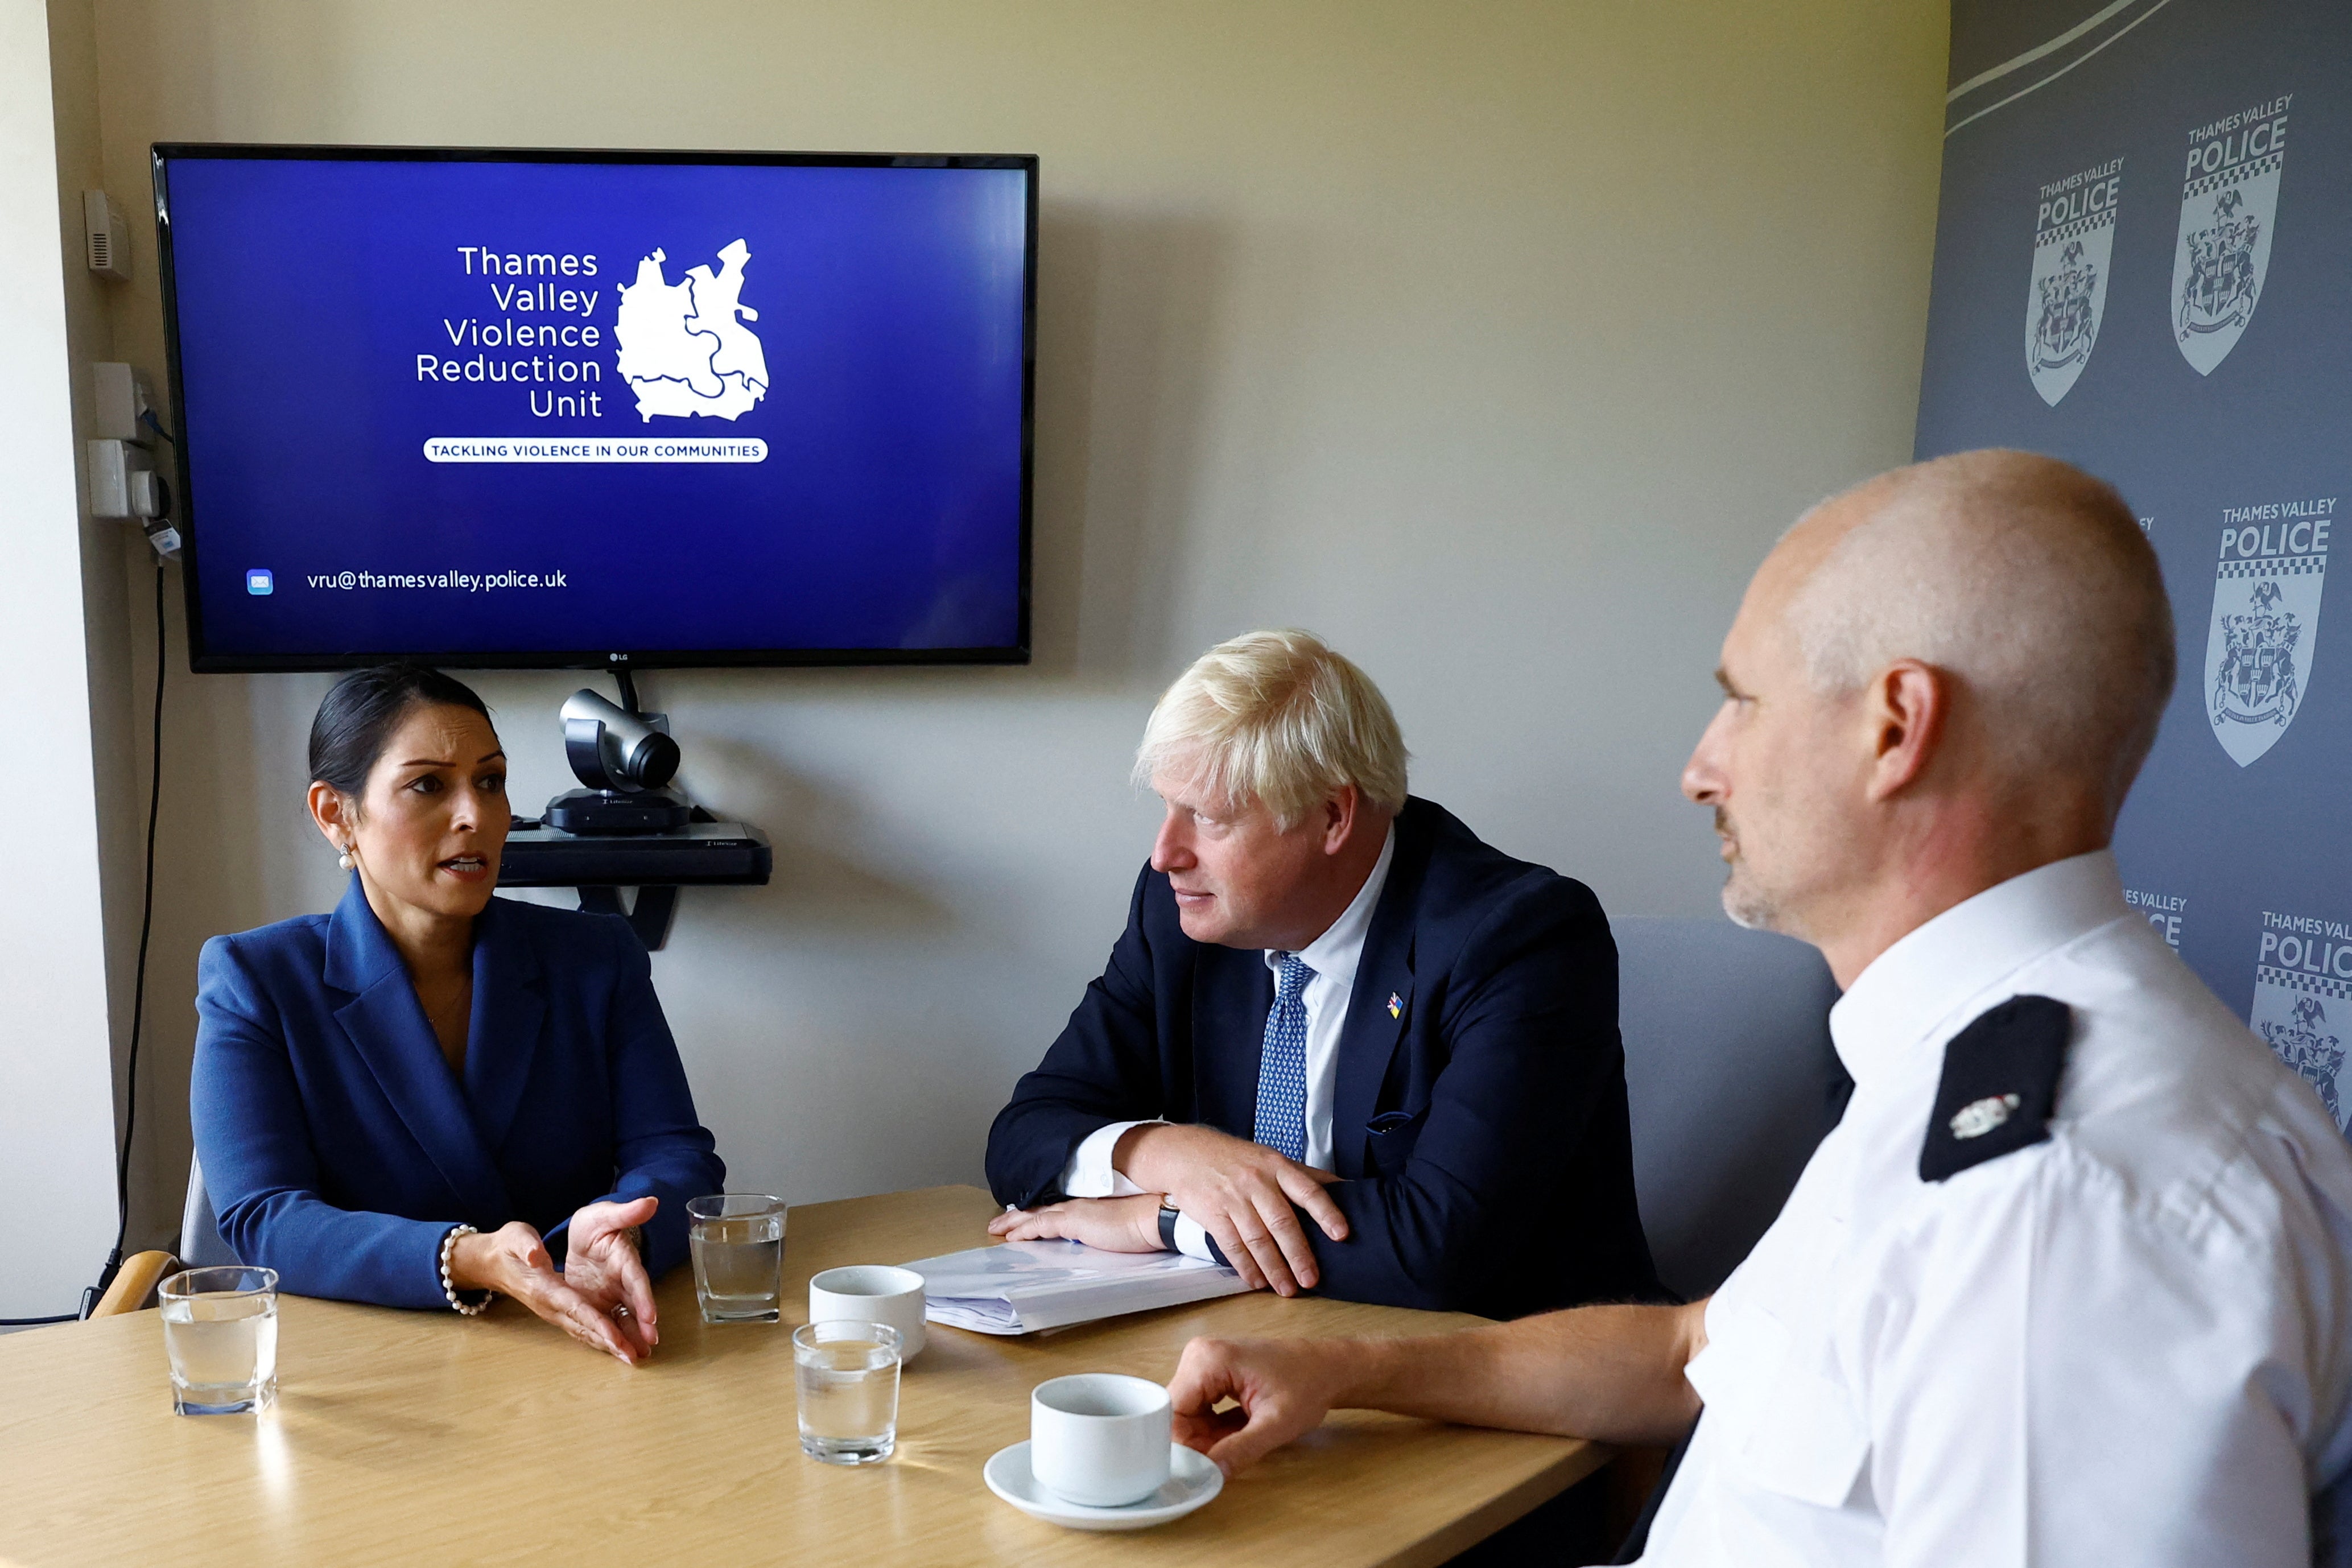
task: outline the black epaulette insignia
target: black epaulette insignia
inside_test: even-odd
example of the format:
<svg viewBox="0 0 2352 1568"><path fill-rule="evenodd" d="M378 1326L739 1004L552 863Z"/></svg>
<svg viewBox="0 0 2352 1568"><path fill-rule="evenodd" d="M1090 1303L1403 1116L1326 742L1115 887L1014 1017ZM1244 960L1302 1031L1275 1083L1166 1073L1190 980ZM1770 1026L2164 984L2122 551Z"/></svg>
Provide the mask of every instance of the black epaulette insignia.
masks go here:
<svg viewBox="0 0 2352 1568"><path fill-rule="evenodd" d="M2044 1140L2073 1029L2067 1005L2039 995L2019 995L1997 1005L1954 1035L1945 1048L1942 1079L1917 1168L1923 1181L1940 1182L1959 1172Z"/></svg>

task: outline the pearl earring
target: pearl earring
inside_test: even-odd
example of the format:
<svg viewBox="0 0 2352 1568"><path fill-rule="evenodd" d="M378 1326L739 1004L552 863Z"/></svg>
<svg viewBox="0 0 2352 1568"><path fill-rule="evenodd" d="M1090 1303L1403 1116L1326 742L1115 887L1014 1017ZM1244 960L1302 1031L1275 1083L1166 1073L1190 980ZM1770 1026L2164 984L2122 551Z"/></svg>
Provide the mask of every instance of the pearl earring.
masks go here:
<svg viewBox="0 0 2352 1568"><path fill-rule="evenodd" d="M342 850L339 857L338 863L339 868L348 871L352 868L354 862L351 848L347 846Z"/></svg>

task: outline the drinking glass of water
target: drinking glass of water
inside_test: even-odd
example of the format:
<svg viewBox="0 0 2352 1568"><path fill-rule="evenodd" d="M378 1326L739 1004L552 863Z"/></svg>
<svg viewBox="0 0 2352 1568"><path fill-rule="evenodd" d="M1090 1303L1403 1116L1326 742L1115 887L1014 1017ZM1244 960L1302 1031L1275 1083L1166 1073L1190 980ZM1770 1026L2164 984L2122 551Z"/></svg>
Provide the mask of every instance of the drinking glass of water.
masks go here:
<svg viewBox="0 0 2352 1568"><path fill-rule="evenodd" d="M767 1194L727 1194L694 1198L688 1204L690 1248L703 1321L712 1324L753 1321L774 1322L780 1320L781 1276L785 1231L785 1205L779 1198Z"/></svg>
<svg viewBox="0 0 2352 1568"><path fill-rule="evenodd" d="M889 1325L835 1320L803 1325L793 1332L801 1445L805 1454L824 1463L860 1465L888 1459L894 1451L901 1360L901 1335Z"/></svg>
<svg viewBox="0 0 2352 1568"><path fill-rule="evenodd" d="M277 1394L276 1356L278 1334L277 1271L265 1268L233 1266L194 1268L170 1276L160 1287L161 1313L174 1394L174 1412L184 1415L238 1414L266 1409Z"/></svg>

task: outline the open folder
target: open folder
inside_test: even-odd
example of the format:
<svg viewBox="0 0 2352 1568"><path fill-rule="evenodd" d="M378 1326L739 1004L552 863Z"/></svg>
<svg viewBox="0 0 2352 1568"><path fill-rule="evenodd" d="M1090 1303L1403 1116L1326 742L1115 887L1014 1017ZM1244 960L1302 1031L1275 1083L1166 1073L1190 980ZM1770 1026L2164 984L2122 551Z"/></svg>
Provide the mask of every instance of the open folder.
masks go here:
<svg viewBox="0 0 2352 1568"><path fill-rule="evenodd" d="M925 1277L928 1321L985 1333L1014 1335L1244 1292L1247 1288L1234 1269L1175 1252L1126 1253L1099 1250L1071 1240L1007 1242L914 1261L903 1265Z"/></svg>

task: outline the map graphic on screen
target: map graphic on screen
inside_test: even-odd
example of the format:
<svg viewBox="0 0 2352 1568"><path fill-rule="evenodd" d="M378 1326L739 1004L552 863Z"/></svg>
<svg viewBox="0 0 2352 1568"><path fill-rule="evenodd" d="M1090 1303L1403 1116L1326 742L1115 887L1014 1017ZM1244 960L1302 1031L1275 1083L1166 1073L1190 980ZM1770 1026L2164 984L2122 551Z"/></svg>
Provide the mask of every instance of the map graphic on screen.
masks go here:
<svg viewBox="0 0 2352 1568"><path fill-rule="evenodd" d="M397 654L476 666L1020 660L1026 658L1035 169L1034 158L893 158L160 146L154 163L189 563L191 644L198 668L334 668Z"/></svg>
<svg viewBox="0 0 2352 1568"><path fill-rule="evenodd" d="M765 393L769 376L760 340L742 322L758 319L757 310L740 302L749 250L739 238L719 252L724 269L715 276L708 267L693 268L680 285L667 285L661 273L666 253L657 249L639 262L635 283L620 288L614 333L619 348L617 370L635 396L637 412L648 422L656 416L707 416L734 420L750 409Z"/></svg>

